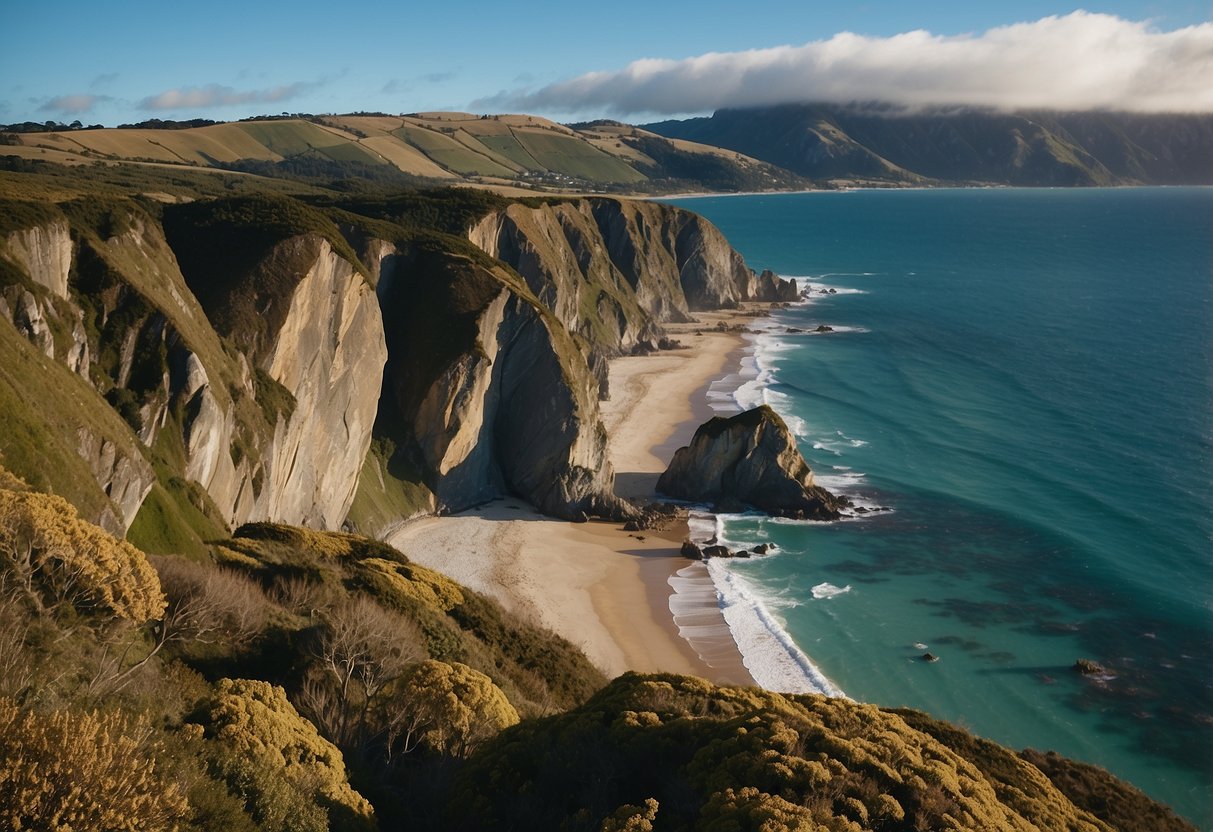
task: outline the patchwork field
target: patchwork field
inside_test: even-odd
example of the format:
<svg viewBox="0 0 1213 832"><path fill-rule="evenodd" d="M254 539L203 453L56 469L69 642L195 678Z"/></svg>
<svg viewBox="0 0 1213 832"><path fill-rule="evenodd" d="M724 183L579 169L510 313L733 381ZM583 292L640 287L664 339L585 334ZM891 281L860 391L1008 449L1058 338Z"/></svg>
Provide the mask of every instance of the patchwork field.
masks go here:
<svg viewBox="0 0 1213 832"><path fill-rule="evenodd" d="M743 169L756 163L736 153L681 140L671 140L625 125L605 121L575 129L539 117L515 114L488 115L449 112L439 113L329 115L303 118L271 118L180 129L127 128L8 134L9 147L0 154L66 164L106 161L244 171L265 176L307 179L366 177L390 183L396 171L436 183L458 181L480 187L522 189L545 192L592 191L632 192L660 190L672 184L683 189L712 189L717 186L698 175L702 172L721 180L721 166ZM721 190L737 190L726 182Z"/></svg>

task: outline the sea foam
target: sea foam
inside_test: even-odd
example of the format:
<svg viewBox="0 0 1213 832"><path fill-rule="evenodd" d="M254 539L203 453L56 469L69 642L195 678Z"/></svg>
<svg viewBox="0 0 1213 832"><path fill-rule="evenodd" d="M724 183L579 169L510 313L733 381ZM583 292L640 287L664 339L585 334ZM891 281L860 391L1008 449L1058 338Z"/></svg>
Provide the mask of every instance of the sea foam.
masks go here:
<svg viewBox="0 0 1213 832"><path fill-rule="evenodd" d="M717 591L722 612L743 659L743 663L759 685L769 690L787 693L818 693L836 697L845 697L845 693L828 678L795 643L748 582L719 559L709 559L705 565Z"/></svg>

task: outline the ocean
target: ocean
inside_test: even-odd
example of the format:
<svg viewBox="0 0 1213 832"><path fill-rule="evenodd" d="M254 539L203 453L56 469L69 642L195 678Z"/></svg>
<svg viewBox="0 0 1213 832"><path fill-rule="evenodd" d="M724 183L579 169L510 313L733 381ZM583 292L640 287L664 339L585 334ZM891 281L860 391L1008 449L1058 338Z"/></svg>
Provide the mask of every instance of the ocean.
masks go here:
<svg viewBox="0 0 1213 832"><path fill-rule="evenodd" d="M826 192L671 200L715 223L752 266L797 278L806 299L754 323L743 365L711 386L709 401L722 414L768 402L788 421L820 483L881 511L833 523L803 523L746 515L700 516L700 536L715 534L733 549L773 541L776 553L750 560L712 561L709 568L731 629L759 683L777 689L839 693L860 701L920 709L1011 747L1048 749L1107 768L1203 827L1213 826L1213 188L991 189ZM1072 668L1079 657L1100 663L1108 672L1084 676Z"/></svg>

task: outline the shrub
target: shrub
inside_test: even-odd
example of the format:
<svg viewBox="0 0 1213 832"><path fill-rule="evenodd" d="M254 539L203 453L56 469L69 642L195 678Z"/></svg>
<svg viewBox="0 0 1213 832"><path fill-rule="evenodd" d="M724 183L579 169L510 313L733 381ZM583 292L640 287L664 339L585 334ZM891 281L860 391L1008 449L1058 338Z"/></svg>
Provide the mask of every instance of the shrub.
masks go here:
<svg viewBox="0 0 1213 832"><path fill-rule="evenodd" d="M101 611L138 625L160 618L165 608L165 601L157 576L143 553L127 542L114 537L99 527L79 518L74 507L61 497L39 493L0 490L0 567L13 574L17 582L25 586L30 595L52 605L65 603L80 611Z"/></svg>
<svg viewBox="0 0 1213 832"><path fill-rule="evenodd" d="M519 722L518 713L489 677L463 664L428 660L417 665L406 681L400 695L400 714L395 726L397 739L405 745L419 742L435 752L455 757L468 757L478 746L504 729Z"/></svg>
<svg viewBox="0 0 1213 832"><path fill-rule="evenodd" d="M281 688L262 681L220 679L216 692L195 717L203 724L208 738L215 740L224 753L214 761L231 788L245 798L255 819L262 823L271 818L280 818L279 828L293 828L286 824L292 815L318 817L317 809L326 810L331 828L351 830L374 829L373 808L349 783L341 751L317 733L315 726L299 715Z"/></svg>
<svg viewBox="0 0 1213 832"><path fill-rule="evenodd" d="M421 635L410 621L395 613L387 611L365 596L359 595L329 611L315 649L317 667L304 686L300 703L327 736L344 747L362 745L386 729L382 713L388 691L412 663L424 655Z"/></svg>
<svg viewBox="0 0 1213 832"><path fill-rule="evenodd" d="M165 780L157 766L158 745L151 741L152 732L145 723L114 713L54 711L45 714L21 710L9 699L0 700L0 824L12 830L89 830L94 832L175 829L188 810L188 803L177 785Z"/></svg>
<svg viewBox="0 0 1213 832"><path fill-rule="evenodd" d="M258 585L248 578L232 570L199 564L176 556L152 556L150 560L157 572L168 602L164 619L164 630L173 640L209 643L220 641L241 648L249 646L262 632L266 624L269 603Z"/></svg>

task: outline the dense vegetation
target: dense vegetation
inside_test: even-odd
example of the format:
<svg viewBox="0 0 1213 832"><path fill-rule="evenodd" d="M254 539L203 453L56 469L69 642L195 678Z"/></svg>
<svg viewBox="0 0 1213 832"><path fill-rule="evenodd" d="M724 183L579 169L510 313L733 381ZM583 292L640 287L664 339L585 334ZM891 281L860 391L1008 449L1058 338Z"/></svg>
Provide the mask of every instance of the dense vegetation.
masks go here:
<svg viewBox="0 0 1213 832"><path fill-rule="evenodd" d="M11 828L313 830L434 829L701 830L891 830L1062 829L1084 832L1139 829L1191 830L1190 826L1103 771L1032 751L1020 756L914 711L891 711L820 696L784 696L755 689L719 688L693 677L624 675L609 685L576 649L558 637L503 613L500 607L374 539L267 524L248 525L197 561L175 556L150 557L82 521L58 498L36 492L0 467L0 803L0 816Z"/></svg>
<svg viewBox="0 0 1213 832"><path fill-rule="evenodd" d="M558 636L505 614L496 603L414 563L395 549L367 538L271 525L247 525L197 561L174 555L152 558L84 521L62 499L34 491L0 467L0 783L0 814L14 828L141 829L165 828L310 830L391 828L402 816L435 811L435 806L416 807L412 784L433 782L506 726L581 703L606 681L581 653Z"/></svg>

